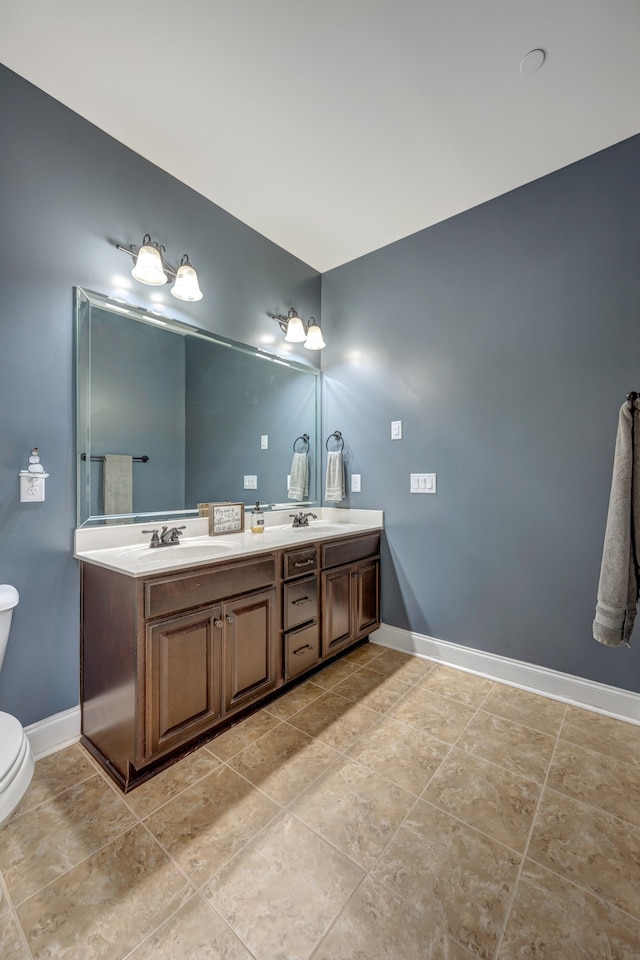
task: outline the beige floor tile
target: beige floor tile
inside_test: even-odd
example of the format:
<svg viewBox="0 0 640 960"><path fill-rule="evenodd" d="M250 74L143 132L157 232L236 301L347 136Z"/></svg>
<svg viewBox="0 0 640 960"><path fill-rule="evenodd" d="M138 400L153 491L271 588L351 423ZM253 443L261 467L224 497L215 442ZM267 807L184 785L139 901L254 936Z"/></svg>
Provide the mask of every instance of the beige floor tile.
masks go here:
<svg viewBox="0 0 640 960"><path fill-rule="evenodd" d="M4 960L30 960L30 957L10 908L5 898L0 899L0 957ZM2 897L2 890L0 886L0 897Z"/></svg>
<svg viewBox="0 0 640 960"><path fill-rule="evenodd" d="M479 707L494 686L492 681L439 664L435 664L427 676L420 682L419 686L424 689L435 692L469 706Z"/></svg>
<svg viewBox="0 0 640 960"><path fill-rule="evenodd" d="M613 815L640 827L640 766L629 764L581 746L559 740L549 772L548 786L560 792L599 807Z"/></svg>
<svg viewBox="0 0 640 960"><path fill-rule="evenodd" d="M358 648L351 653L346 655L345 659L358 665L366 665L386 649L380 645L375 644L367 641L364 645Z"/></svg>
<svg viewBox="0 0 640 960"><path fill-rule="evenodd" d="M640 767L640 727L634 724L628 723L568 705L561 732L561 738L617 759Z"/></svg>
<svg viewBox="0 0 640 960"><path fill-rule="evenodd" d="M556 741L555 737L540 733L528 727L489 714L479 709L456 744L457 747L478 756L504 766L528 778L544 783Z"/></svg>
<svg viewBox="0 0 640 960"><path fill-rule="evenodd" d="M252 960L251 954L231 931L214 909L199 896L195 895L151 936L131 954L128 960Z"/></svg>
<svg viewBox="0 0 640 960"><path fill-rule="evenodd" d="M268 704L265 711L281 720L286 720L312 702L325 692L324 688L310 681L298 686L278 699Z"/></svg>
<svg viewBox="0 0 640 960"><path fill-rule="evenodd" d="M205 744L205 748L221 760L226 760L238 753L247 746L269 731L275 728L280 721L276 717L262 710L250 716L241 721L226 731Z"/></svg>
<svg viewBox="0 0 640 960"><path fill-rule="evenodd" d="M17 904L62 874L134 824L135 818L114 790L99 775L95 775L5 824L0 832L0 868L14 903Z"/></svg>
<svg viewBox="0 0 640 960"><path fill-rule="evenodd" d="M36 762L32 781L19 806L16 815L21 814L43 802L52 798L94 775L96 770L83 748L77 743L69 747L59 751Z"/></svg>
<svg viewBox="0 0 640 960"><path fill-rule="evenodd" d="M370 767L378 773L414 794L419 795L435 772L450 749L450 745L435 739L427 734L385 716L346 752L353 759Z"/></svg>
<svg viewBox="0 0 640 960"><path fill-rule="evenodd" d="M193 882L200 885L208 879L276 815L279 809L271 800L232 770L223 765L189 788L150 816L145 823Z"/></svg>
<svg viewBox="0 0 640 960"><path fill-rule="evenodd" d="M398 681L410 684L415 684L423 680L433 669L434 664L419 657L386 648L381 654L367 664L369 668L386 676L392 677Z"/></svg>
<svg viewBox="0 0 640 960"><path fill-rule="evenodd" d="M200 748L143 784L137 787L125 796L125 802L140 818L144 818L174 797L189 786L201 779L219 766L220 761L204 748Z"/></svg>
<svg viewBox="0 0 640 960"><path fill-rule="evenodd" d="M347 677L360 669L358 664L346 659L342 659L314 675L313 682L325 689L331 689Z"/></svg>
<svg viewBox="0 0 640 960"><path fill-rule="evenodd" d="M390 707L398 701L401 696L413 688L407 684L400 682L392 678L384 676L365 667L363 667L355 673L343 680L335 686L333 692L359 703L382 714Z"/></svg>
<svg viewBox="0 0 640 960"><path fill-rule="evenodd" d="M540 791L540 785L517 774L457 749L453 748L431 780L424 793L422 799L430 802L504 844L522 852L527 841Z"/></svg>
<svg viewBox="0 0 640 960"><path fill-rule="evenodd" d="M331 845L290 815L284 814L273 823L223 869L204 889L204 893L258 960L306 960L363 877L364 872Z"/></svg>
<svg viewBox="0 0 640 960"><path fill-rule="evenodd" d="M354 894L314 956L314 960L401 960L471 960L471 955L439 930L433 923L409 904L394 895L384 886L371 878L366 878Z"/></svg>
<svg viewBox="0 0 640 960"><path fill-rule="evenodd" d="M527 854L530 859L565 878L586 888L595 894L640 919L640 829L599 810L551 790L545 788Z"/></svg>
<svg viewBox="0 0 640 960"><path fill-rule="evenodd" d="M475 710L432 692L419 688L414 688L386 712L394 719L410 725L443 741L453 743L463 731L474 714Z"/></svg>
<svg viewBox="0 0 640 960"><path fill-rule="evenodd" d="M311 737L287 723L283 723L228 761L230 766L278 803L285 805L292 801L302 790L330 766L341 755L325 744Z"/></svg>
<svg viewBox="0 0 640 960"><path fill-rule="evenodd" d="M534 729L551 736L557 735L566 709L566 705L545 697L502 684L496 683L482 704L482 709L489 713Z"/></svg>
<svg viewBox="0 0 640 960"><path fill-rule="evenodd" d="M423 801L418 803L380 858L372 874L424 913L458 942L481 960L491 960L503 926L507 907L515 884L521 858L499 843L488 838Z"/></svg>
<svg viewBox="0 0 640 960"><path fill-rule="evenodd" d="M378 720L380 715L364 706L327 691L324 695L290 718L290 723L309 735L322 741L335 749L343 751L347 749Z"/></svg>
<svg viewBox="0 0 640 960"><path fill-rule="evenodd" d="M368 768L348 759L342 759L302 794L290 807L290 811L366 869L370 869L416 800L414 796Z"/></svg>
<svg viewBox="0 0 640 960"><path fill-rule="evenodd" d="M498 960L604 960L636 960L640 955L640 925L625 914L581 889L526 860L513 903Z"/></svg>
<svg viewBox="0 0 640 960"><path fill-rule="evenodd" d="M139 824L27 900L17 910L35 960L50 958L69 960L121 960L169 915L182 905L192 893L192 888L142 826Z"/></svg>

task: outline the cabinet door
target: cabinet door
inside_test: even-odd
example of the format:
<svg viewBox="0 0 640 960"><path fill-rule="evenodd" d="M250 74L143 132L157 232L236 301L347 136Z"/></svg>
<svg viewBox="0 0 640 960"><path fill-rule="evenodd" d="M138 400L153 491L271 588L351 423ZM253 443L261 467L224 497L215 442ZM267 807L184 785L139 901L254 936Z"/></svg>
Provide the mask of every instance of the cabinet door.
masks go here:
<svg viewBox="0 0 640 960"><path fill-rule="evenodd" d="M355 626L356 638L364 636L380 626L379 597L379 561L377 558L369 561L364 561L359 564L356 569L355 585L356 621Z"/></svg>
<svg viewBox="0 0 640 960"><path fill-rule="evenodd" d="M354 615L353 590L354 566L350 564L322 574L322 656L327 657L353 640L354 636Z"/></svg>
<svg viewBox="0 0 640 960"><path fill-rule="evenodd" d="M146 626L144 703L145 725L145 759L180 745L212 726L221 715L221 663L222 641L221 604L195 613L167 618Z"/></svg>
<svg viewBox="0 0 640 960"><path fill-rule="evenodd" d="M274 588L228 602L223 605L225 673L225 709L229 711L248 704L277 686L277 649L276 594Z"/></svg>

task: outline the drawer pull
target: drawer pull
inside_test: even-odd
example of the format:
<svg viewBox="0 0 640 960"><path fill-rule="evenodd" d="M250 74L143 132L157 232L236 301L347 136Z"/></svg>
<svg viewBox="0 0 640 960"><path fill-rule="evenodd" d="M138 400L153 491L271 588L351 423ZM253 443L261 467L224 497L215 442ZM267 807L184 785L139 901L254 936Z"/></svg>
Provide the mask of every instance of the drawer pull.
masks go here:
<svg viewBox="0 0 640 960"><path fill-rule="evenodd" d="M306 596L299 599L292 601L292 605L296 606L305 604L311 602L312 602L312 598L308 596Z"/></svg>
<svg viewBox="0 0 640 960"><path fill-rule="evenodd" d="M293 563L294 567L298 568L306 566L315 562L315 558L309 558L303 561L297 561Z"/></svg>
<svg viewBox="0 0 640 960"><path fill-rule="evenodd" d="M294 655L301 655L308 650L312 650L313 648L311 644L307 644L294 651L293 652Z"/></svg>

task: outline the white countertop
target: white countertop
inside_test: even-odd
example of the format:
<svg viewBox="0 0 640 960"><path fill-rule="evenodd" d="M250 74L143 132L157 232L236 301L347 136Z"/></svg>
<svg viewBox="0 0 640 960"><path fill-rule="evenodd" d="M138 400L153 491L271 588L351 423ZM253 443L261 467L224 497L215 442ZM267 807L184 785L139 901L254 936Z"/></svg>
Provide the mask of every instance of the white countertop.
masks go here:
<svg viewBox="0 0 640 960"><path fill-rule="evenodd" d="M383 512L340 508L315 508L318 519L310 519L309 526L294 528L291 522L283 525L281 513L269 513L265 515L265 529L263 534L254 534L247 530L241 533L209 537L207 518L192 518L185 521L186 530L180 544L152 549L148 546L151 536L141 532L154 524L132 524L76 529L74 556L80 560L98 565L132 577L138 577L244 557L254 554L293 547L301 544L373 531L383 527Z"/></svg>

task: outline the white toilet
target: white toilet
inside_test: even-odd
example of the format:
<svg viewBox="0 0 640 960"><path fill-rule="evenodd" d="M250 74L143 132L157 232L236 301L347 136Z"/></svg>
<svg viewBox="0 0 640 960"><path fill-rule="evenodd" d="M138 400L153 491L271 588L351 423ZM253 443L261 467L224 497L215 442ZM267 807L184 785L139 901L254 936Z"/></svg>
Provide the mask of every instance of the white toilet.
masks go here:
<svg viewBox="0 0 640 960"><path fill-rule="evenodd" d="M4 821L16 807L26 791L31 781L34 769L34 762L29 741L19 721L14 717L6 713L0 712L0 824ZM8 641L13 609L19 602L18 592L12 585L0 584L0 669L1 669Z"/></svg>

